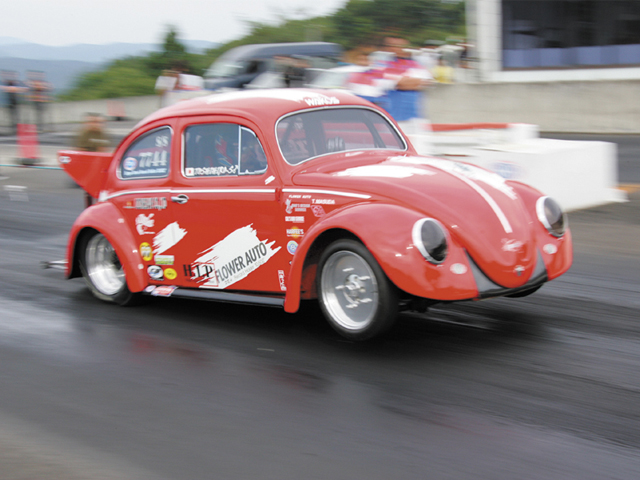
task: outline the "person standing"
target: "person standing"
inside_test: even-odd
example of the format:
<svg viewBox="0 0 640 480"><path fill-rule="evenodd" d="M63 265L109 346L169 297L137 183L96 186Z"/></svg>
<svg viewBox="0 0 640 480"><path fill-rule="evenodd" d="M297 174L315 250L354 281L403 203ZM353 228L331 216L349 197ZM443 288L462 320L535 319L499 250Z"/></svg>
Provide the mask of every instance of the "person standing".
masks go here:
<svg viewBox="0 0 640 480"><path fill-rule="evenodd" d="M103 152L107 151L110 142L104 128L104 121L102 115L95 113L88 113L85 118L85 122L76 142L76 146L80 151L97 152Z"/></svg>
<svg viewBox="0 0 640 480"><path fill-rule="evenodd" d="M419 153L428 153L430 149L430 142L429 138L430 126L426 113L426 105L425 90L432 83L433 78L429 71L416 61L411 58L407 40L399 37L386 37L384 41L384 49L391 55L391 59L384 62L383 79L394 81L394 86L387 93L388 106L387 110L400 126L404 133L412 137L412 141Z"/></svg>
<svg viewBox="0 0 640 480"><path fill-rule="evenodd" d="M11 134L17 134L19 119L19 95L27 89L23 85L19 80L16 72L6 71L2 74L3 80L2 89L5 93L7 106L11 124Z"/></svg>
<svg viewBox="0 0 640 480"><path fill-rule="evenodd" d="M44 72L36 71L29 71L27 74L27 85L29 88L29 98L35 110L36 123L38 131L42 132L45 126L45 116L46 106L50 99L51 86L45 79Z"/></svg>

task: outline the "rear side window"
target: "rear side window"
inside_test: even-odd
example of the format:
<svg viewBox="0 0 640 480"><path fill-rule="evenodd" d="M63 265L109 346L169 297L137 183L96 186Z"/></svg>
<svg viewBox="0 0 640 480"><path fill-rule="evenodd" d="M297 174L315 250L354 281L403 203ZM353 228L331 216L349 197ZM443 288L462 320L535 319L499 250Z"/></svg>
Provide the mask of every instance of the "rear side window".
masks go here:
<svg viewBox="0 0 640 480"><path fill-rule="evenodd" d="M120 165L120 177L123 179L133 179L162 178L167 177L169 172L172 132L169 127L163 127L147 133L135 140L128 148L122 158Z"/></svg>
<svg viewBox="0 0 640 480"><path fill-rule="evenodd" d="M223 177L261 174L266 171L267 162L265 153L257 137L253 131L240 125L228 123L214 123L193 125L186 128L184 139L184 173L186 177Z"/></svg>

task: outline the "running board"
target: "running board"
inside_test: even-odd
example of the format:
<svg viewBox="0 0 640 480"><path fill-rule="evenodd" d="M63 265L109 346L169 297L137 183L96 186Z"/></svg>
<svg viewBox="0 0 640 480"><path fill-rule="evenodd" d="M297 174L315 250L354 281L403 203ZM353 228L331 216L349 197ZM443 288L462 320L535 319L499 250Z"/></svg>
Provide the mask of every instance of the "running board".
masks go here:
<svg viewBox="0 0 640 480"><path fill-rule="evenodd" d="M217 290L193 289L187 289L170 286L160 285L162 286L148 286L142 293L146 295L156 296L184 298L242 304L259 305L277 307L284 307L284 297L269 295L263 295L229 292Z"/></svg>

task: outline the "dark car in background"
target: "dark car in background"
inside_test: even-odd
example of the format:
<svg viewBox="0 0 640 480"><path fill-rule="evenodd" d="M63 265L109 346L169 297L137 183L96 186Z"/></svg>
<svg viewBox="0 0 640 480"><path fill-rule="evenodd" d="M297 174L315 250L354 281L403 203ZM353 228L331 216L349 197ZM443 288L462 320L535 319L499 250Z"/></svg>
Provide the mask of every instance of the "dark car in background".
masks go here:
<svg viewBox="0 0 640 480"><path fill-rule="evenodd" d="M343 52L341 45L325 42L299 42L297 43L257 44L240 46L226 52L217 59L205 73L205 88L210 90L243 88L259 76L269 72L276 72L284 68L291 69L290 77L296 77L300 75L302 70L310 70L314 71L335 67L341 59ZM288 76L288 72L281 72Z"/></svg>

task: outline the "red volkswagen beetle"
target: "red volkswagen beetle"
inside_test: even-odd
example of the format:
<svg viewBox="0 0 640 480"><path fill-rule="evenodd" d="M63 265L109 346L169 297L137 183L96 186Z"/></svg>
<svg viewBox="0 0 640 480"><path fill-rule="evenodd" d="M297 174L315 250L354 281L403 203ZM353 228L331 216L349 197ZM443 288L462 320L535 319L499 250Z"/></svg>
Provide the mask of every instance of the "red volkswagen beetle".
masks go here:
<svg viewBox="0 0 640 480"><path fill-rule="evenodd" d="M83 276L96 298L125 305L141 295L168 296L282 306L288 312L296 312L302 299L317 299L328 321L340 334L355 340L368 339L389 329L400 310L424 309L433 303L527 295L568 270L572 261L572 243L564 213L555 201L530 187L464 163L419 155L386 112L346 92L283 89L218 94L186 101L158 111L146 118L126 137L113 154L61 151L59 161L93 200L74 223L68 243L68 278Z"/></svg>

